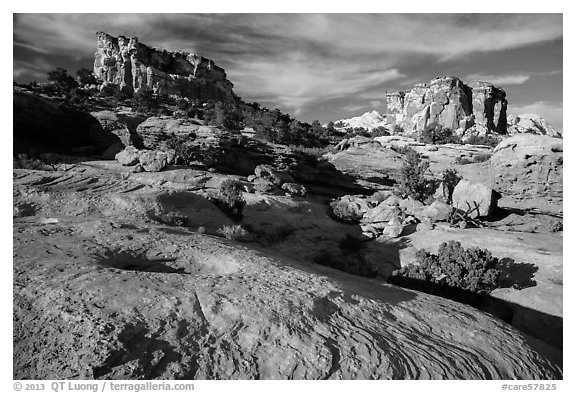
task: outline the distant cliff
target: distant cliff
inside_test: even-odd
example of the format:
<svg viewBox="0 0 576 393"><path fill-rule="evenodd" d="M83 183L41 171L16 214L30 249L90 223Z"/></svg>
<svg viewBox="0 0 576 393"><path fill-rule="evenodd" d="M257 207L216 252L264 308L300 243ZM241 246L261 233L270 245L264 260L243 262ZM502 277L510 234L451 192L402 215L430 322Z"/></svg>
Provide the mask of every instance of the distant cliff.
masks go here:
<svg viewBox="0 0 576 393"><path fill-rule="evenodd" d="M193 54L185 52L174 52L160 51L140 43L136 37L128 38L123 36L115 37L100 31L97 35L97 49L95 54L94 71L95 76L106 85L116 86L124 92L130 95L135 92L147 90L160 94L177 94L185 97L192 98L229 100L234 98L233 85L227 78L225 71L214 64L212 60Z"/></svg>
<svg viewBox="0 0 576 393"><path fill-rule="evenodd" d="M443 126L457 131L461 137L471 133L478 134L486 134L486 132L494 132L500 134L506 134L507 123L506 118L507 101L505 91L487 82L479 81L472 82L468 85L456 77L445 76L436 78L428 84L420 83L415 85L411 90L404 92L392 91L387 92L387 118L388 124L400 124L406 132L418 132L424 129L428 124L437 123Z"/></svg>

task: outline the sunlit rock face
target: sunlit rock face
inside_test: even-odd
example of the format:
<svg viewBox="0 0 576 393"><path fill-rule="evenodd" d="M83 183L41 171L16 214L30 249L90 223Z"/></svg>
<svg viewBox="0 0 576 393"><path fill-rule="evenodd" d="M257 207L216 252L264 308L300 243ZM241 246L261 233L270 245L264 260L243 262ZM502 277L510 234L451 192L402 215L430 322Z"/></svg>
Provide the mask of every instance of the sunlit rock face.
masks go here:
<svg viewBox="0 0 576 393"><path fill-rule="evenodd" d="M506 112L507 106L506 93L501 89L494 86L490 83L481 81L475 81L468 84L453 76L436 77L429 84L423 83L416 84L412 89L405 92L387 92L387 109L388 123L400 125L407 132L421 132L428 124L437 123L444 127L459 131L460 135L473 126L486 132L506 133Z"/></svg>
<svg viewBox="0 0 576 393"><path fill-rule="evenodd" d="M175 94L190 98L217 99L234 99L233 85L227 78L224 70L214 64L212 60L193 54L179 51L175 52L160 51L140 43L136 37L130 38L121 36L115 37L100 31L97 35L97 49L95 54L94 71L95 76L106 85L116 86L122 91L130 95L135 92L148 90L158 94Z"/></svg>

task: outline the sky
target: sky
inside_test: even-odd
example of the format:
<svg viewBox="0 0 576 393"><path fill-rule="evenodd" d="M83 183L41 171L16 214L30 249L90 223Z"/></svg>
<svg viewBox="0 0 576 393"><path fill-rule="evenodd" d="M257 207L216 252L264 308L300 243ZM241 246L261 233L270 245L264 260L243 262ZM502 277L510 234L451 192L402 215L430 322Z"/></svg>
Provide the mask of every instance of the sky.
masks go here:
<svg viewBox="0 0 576 393"><path fill-rule="evenodd" d="M45 80L46 72L58 67L67 68L71 74L82 67L92 68L96 42L95 33L101 30L113 35L137 36L141 42L160 49L189 51L212 59L225 70L237 94L247 102L256 101L270 108L278 108L303 121L319 120L324 123L374 110L385 112L385 95L387 90L408 90L416 83L426 83L438 76L453 75L465 81L485 80L503 88L507 92L509 114L535 113L541 115L557 129L562 130L563 93L563 14L13 14L13 74L16 81Z"/></svg>

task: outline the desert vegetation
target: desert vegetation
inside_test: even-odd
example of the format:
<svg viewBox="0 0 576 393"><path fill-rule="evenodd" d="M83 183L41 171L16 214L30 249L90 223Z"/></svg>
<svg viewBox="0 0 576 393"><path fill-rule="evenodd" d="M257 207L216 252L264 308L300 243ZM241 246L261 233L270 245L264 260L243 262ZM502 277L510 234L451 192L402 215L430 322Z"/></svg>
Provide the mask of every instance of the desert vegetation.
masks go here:
<svg viewBox="0 0 576 393"><path fill-rule="evenodd" d="M434 184L431 180L427 178L426 174L429 168L429 162L422 159L419 153L412 149L410 149L405 151L397 192L401 195L423 202L434 192Z"/></svg>
<svg viewBox="0 0 576 393"><path fill-rule="evenodd" d="M407 266L395 272L396 276L431 282L443 286L452 287L475 293L488 293L498 287L498 278L500 273L497 267L499 260L493 257L489 250L477 248L464 249L459 242L449 241L440 245L437 254L432 254L424 250L418 250L415 263Z"/></svg>

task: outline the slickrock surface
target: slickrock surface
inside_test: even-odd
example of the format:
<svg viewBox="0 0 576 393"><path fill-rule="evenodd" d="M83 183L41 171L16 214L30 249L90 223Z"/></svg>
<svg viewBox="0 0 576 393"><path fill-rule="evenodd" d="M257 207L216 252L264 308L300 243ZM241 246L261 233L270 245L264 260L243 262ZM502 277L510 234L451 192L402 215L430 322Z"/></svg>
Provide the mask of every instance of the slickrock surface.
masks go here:
<svg viewBox="0 0 576 393"><path fill-rule="evenodd" d="M244 245L179 228L169 227L147 220L147 215L167 198L175 209L180 203L169 197L169 187L143 185L136 176L161 176L165 173L125 175L119 164L100 166L84 164L60 173L14 170L14 379L88 378L146 379L163 378L358 379L363 378L550 379L563 377L560 369L534 350L533 342L505 323L465 305L283 257L248 243ZM201 196L187 198L185 205L205 216L220 217Z"/></svg>
<svg viewBox="0 0 576 393"><path fill-rule="evenodd" d="M191 98L214 99L234 99L233 84L227 79L225 71L214 64L212 60L193 54L185 52L174 52L160 51L140 43L136 37L129 38L121 36L117 37L101 32L97 34L97 50L95 54L94 69L94 76L102 82L116 86L125 93L130 94L140 91L152 91L159 94L176 94Z"/></svg>
<svg viewBox="0 0 576 393"><path fill-rule="evenodd" d="M464 229L439 227L433 230L412 233L402 238L389 240L389 259L397 259L402 266L415 262L416 251L423 248L430 252L436 253L440 244L452 240L458 241L465 247L475 247L486 248L495 256L501 259L499 267L502 271L502 287L492 291L489 299L485 299L481 308L505 320L513 326L548 344L544 351L560 365L562 361L563 333L563 253L562 237L556 234L505 232L486 228L478 229Z"/></svg>

